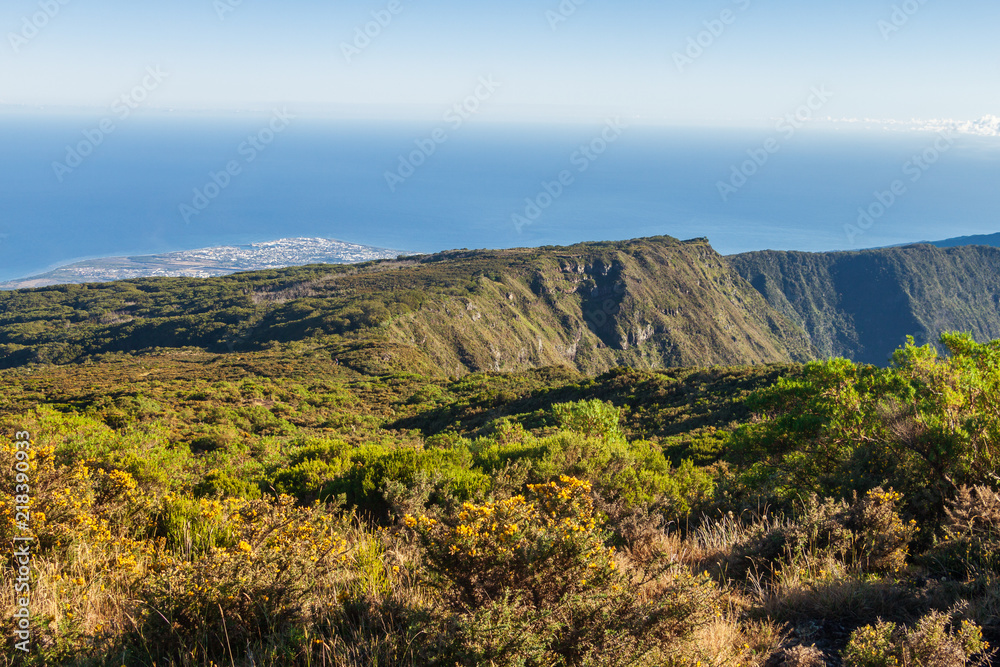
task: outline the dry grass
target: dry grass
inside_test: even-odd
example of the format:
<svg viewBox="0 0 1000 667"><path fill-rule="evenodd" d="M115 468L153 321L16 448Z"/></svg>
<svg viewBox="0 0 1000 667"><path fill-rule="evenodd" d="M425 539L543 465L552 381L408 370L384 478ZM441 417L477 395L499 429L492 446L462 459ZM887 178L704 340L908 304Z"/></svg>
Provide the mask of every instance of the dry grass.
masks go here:
<svg viewBox="0 0 1000 667"><path fill-rule="evenodd" d="M814 502L799 516L720 514L682 533L651 514L603 500L589 484L573 478L528 487L525 495L465 507L437 523L411 516L413 532L400 525L379 528L334 505L297 506L290 498L208 500L146 494L128 473L92 468L81 460L64 466L43 446L35 450L37 555L32 604L34 665L193 667L208 664L263 667L286 665L357 667L364 665L588 665L601 655L602 664L734 667L818 667L834 660L854 630L887 619L912 628L932 612L969 599L968 617L995 634L1000 602L994 580L969 583L920 580L913 566L871 572L870 553L893 554L901 542L871 539L878 526L901 527L886 491L872 526L846 523L860 515L844 504ZM0 631L12 638L14 574L8 567L0 577ZM3 509L5 538L12 534L11 515ZM15 664L10 649L0 659L0 665ZM872 508L868 496L856 505ZM611 550L610 538L624 543Z"/></svg>

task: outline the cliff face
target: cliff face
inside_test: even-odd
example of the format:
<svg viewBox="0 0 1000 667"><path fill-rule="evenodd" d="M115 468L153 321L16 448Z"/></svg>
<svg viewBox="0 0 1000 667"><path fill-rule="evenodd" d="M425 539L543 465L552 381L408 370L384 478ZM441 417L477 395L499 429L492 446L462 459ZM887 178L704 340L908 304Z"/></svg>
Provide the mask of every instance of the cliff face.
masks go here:
<svg viewBox="0 0 1000 667"><path fill-rule="evenodd" d="M1000 338L1000 249L982 246L971 246L941 249L927 244L903 247L839 253L753 252L727 258L735 270L759 291L772 308L806 331L821 357L842 356L861 362L884 364L898 346L904 343L907 335L913 335L919 343L936 342L940 332L954 330L972 332L980 340Z"/></svg>
<svg viewBox="0 0 1000 667"><path fill-rule="evenodd" d="M573 247L485 254L451 261L466 262L469 275L478 274L477 265L501 262L507 266L492 277L481 276L474 293L394 320L390 328L392 339L420 348L444 369L504 370L532 366L569 364L589 373L620 365L640 367L762 363L805 359L812 353L803 333L775 311L703 240L680 242L666 237L621 243L583 244Z"/></svg>

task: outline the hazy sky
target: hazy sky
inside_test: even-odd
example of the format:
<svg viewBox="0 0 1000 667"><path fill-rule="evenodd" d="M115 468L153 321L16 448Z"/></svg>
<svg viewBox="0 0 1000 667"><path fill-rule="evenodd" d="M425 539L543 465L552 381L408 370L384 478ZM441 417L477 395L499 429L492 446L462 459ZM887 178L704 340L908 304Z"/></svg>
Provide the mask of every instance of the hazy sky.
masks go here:
<svg viewBox="0 0 1000 667"><path fill-rule="evenodd" d="M969 119L1000 112L1000 4L993 0L702 0L554 0L385 0L352 2L289 0L5 0L0 7L0 104L104 107L142 82L150 66L169 75L145 96L144 107L227 111L286 105L299 111L330 115L387 114L405 117L435 114L474 93L481 77L491 77L501 85L483 106L483 116L495 118L590 118L610 111L661 123L751 124L786 114L807 100L812 86L825 86L834 93L821 115L904 119L945 117ZM374 20L373 11L387 26L368 25L375 38L355 42L356 30ZM357 48L348 62L343 44Z"/></svg>

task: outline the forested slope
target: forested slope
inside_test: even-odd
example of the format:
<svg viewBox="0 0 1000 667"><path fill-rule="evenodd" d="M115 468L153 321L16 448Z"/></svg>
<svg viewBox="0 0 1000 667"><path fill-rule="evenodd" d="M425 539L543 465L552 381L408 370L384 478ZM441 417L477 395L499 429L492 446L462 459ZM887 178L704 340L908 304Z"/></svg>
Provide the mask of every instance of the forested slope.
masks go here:
<svg viewBox="0 0 1000 667"><path fill-rule="evenodd" d="M742 254L727 258L736 271L756 288L774 309L804 329L821 357L841 356L862 362L884 365L893 351L913 335L920 344L935 342L940 331L955 330L972 332L978 339L1000 338L1000 249L981 246L970 246L942 249L927 244L903 247L853 252L812 253L764 251Z"/></svg>

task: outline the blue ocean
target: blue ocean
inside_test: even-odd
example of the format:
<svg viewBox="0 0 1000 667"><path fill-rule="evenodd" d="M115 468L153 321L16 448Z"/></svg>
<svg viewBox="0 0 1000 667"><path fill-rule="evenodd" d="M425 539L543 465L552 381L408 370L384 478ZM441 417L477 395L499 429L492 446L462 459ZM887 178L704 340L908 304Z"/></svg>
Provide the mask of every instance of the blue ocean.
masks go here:
<svg viewBox="0 0 1000 667"><path fill-rule="evenodd" d="M254 114L217 118L153 114L125 119L50 113L40 116L0 115L0 281L22 277L82 258L153 253L292 237L324 237L408 251L531 246L665 234L684 239L705 236L723 254L766 248L810 250L852 249L1000 231L1000 138L958 135L947 142L934 133L851 132L806 128L789 135L772 127L756 129L663 128L600 121L562 126L444 122L333 121Z"/></svg>

